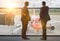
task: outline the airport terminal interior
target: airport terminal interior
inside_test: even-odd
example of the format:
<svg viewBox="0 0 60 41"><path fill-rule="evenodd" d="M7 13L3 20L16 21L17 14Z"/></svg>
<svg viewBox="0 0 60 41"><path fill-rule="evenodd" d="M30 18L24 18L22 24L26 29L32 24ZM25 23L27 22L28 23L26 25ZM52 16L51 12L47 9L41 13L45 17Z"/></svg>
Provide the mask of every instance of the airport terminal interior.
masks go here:
<svg viewBox="0 0 60 41"><path fill-rule="evenodd" d="M43 40L40 40L40 38L42 34L41 20L39 20L40 19L39 14L40 14L40 9L42 7L42 4L41 3L42 3L42 1L46 1L46 5L49 6L49 14L51 18L51 20L47 22L46 29L47 29L47 34L49 36L48 39L44 41L59 41L60 37L59 36L60 36L60 0L0 0L0 35L1 36L0 39L2 41L6 40L6 41L43 41ZM28 35L29 38L31 38L31 40L23 40L23 39L21 39L20 35L21 36L21 30L22 30L22 22L21 22L21 8L24 6L24 2L27 1L29 2L28 10L29 10L29 13L31 18L31 20L29 21L29 23L28 23L28 29L26 34ZM51 28L53 25L54 29ZM10 38L9 36L11 36ZM4 36L6 36L4 37ZM36 22L37 21L37 22ZM7 37L8 36L8 37ZM40 37L39 37L40 36ZM58 36L58 37L57 36ZM6 38L5 37L6 37Z"/></svg>

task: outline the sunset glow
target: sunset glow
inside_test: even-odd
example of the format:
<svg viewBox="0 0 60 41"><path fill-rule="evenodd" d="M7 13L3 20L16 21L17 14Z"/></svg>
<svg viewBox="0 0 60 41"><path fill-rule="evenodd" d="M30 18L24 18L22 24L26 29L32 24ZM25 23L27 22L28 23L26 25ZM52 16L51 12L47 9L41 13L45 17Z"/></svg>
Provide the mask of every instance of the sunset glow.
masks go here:
<svg viewBox="0 0 60 41"><path fill-rule="evenodd" d="M12 9L10 8L15 8L16 6L17 5L13 2L7 2L6 4L8 5L5 7Z"/></svg>

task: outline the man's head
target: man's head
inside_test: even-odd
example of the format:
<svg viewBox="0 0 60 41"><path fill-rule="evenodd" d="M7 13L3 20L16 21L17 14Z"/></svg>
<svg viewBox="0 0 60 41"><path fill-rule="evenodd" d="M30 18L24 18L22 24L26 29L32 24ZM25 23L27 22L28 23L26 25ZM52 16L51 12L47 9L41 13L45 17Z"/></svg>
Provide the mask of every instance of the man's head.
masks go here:
<svg viewBox="0 0 60 41"><path fill-rule="evenodd" d="M43 6L46 6L46 2L44 0L42 3Z"/></svg>
<svg viewBox="0 0 60 41"><path fill-rule="evenodd" d="M28 6L29 4L29 2L27 0L25 3L25 6Z"/></svg>

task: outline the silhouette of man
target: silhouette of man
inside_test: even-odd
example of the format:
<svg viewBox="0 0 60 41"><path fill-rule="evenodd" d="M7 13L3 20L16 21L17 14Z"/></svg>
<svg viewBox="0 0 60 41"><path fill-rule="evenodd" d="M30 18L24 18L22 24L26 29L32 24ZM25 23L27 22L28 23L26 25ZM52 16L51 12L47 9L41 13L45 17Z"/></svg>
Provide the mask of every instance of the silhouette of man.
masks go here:
<svg viewBox="0 0 60 41"><path fill-rule="evenodd" d="M26 0L25 5L22 9L21 11L21 15L22 27L22 38L25 39L30 39L28 38L27 38L26 34L28 23L30 20L29 12L27 6L28 8L29 2L28 3Z"/></svg>
<svg viewBox="0 0 60 41"><path fill-rule="evenodd" d="M49 8L50 7L46 6L46 2L44 0L42 3L42 6L40 10L40 16L42 28L42 38L40 39L45 40L47 39L46 31L46 27L47 21L51 20L50 19L50 17L48 13L49 9Z"/></svg>

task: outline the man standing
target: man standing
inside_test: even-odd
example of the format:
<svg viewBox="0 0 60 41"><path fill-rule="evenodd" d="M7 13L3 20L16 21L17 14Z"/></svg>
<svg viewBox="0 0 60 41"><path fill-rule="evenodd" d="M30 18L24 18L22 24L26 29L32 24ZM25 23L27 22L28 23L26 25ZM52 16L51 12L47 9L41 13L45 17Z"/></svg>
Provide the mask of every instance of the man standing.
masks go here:
<svg viewBox="0 0 60 41"><path fill-rule="evenodd" d="M51 20L50 19L50 17L48 13L49 9L49 8L50 7L46 6L46 2L44 0L42 3L42 6L40 10L40 16L42 28L42 38L40 39L45 40L47 39L46 31L46 27L47 21Z"/></svg>
<svg viewBox="0 0 60 41"><path fill-rule="evenodd" d="M24 6L21 11L21 15L22 27L22 38L24 39L28 39L26 35L26 34L28 23L30 20L29 12L27 6L28 8L29 2L26 1Z"/></svg>

